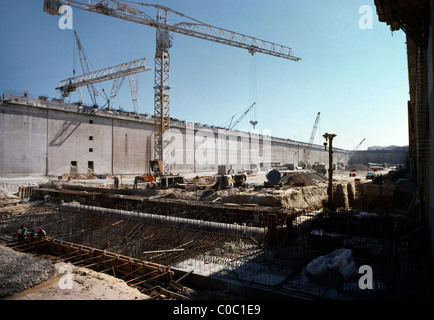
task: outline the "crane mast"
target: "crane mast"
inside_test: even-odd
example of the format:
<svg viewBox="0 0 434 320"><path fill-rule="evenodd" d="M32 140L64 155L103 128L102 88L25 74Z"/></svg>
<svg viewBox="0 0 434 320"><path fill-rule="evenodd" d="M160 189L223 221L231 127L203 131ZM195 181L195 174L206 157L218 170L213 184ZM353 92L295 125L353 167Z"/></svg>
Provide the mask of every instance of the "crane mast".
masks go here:
<svg viewBox="0 0 434 320"><path fill-rule="evenodd" d="M154 159L163 161L164 141L164 133L170 129L170 59L169 50L172 45L172 39L167 27L168 23L168 11L163 9L157 8L157 23L162 26L156 30L156 48L154 74Z"/></svg>
<svg viewBox="0 0 434 320"><path fill-rule="evenodd" d="M59 9L61 5L67 5L71 7L85 10L156 28L156 43L154 89L154 159L163 161L163 135L170 127L170 96L169 92L170 66L169 50L172 45L172 38L170 33L173 32L201 39L224 44L248 50L252 54L257 52L294 61L302 60L294 55L291 48L228 30L212 26L197 20L164 6L144 3L134 3L141 6L157 8L157 17L154 19L135 6L115 0L44 0L43 11L53 15L59 15ZM187 20L187 21L169 25L168 16L169 12L177 15Z"/></svg>

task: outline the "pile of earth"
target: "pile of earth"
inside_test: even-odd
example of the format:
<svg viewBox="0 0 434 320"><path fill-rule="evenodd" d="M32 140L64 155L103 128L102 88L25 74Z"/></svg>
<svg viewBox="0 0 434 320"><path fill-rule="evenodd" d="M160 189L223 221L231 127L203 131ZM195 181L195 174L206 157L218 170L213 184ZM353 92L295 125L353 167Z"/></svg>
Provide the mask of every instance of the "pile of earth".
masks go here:
<svg viewBox="0 0 434 320"><path fill-rule="evenodd" d="M313 172L304 172L302 173L289 173L283 176L281 180L282 184L286 186L295 187L314 186L321 182L327 182L327 177L319 173Z"/></svg>

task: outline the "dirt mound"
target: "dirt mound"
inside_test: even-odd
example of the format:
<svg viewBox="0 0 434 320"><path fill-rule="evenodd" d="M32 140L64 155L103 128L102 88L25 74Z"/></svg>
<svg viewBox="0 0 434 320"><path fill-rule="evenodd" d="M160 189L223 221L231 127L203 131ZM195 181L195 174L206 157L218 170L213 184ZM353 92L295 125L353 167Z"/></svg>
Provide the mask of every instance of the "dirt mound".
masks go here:
<svg viewBox="0 0 434 320"><path fill-rule="evenodd" d="M258 192L243 192L229 193L221 196L221 203L252 204L256 204L260 206L279 207L290 209L300 209L313 211L322 208L324 199L327 197L327 188L323 186L307 186L302 188L290 188L278 190L262 190Z"/></svg>
<svg viewBox="0 0 434 320"><path fill-rule="evenodd" d="M312 172L307 172L303 173L292 173L288 174L282 178L282 183L287 186L298 187L308 186L312 186L316 185L320 182L324 182L328 180L327 179L326 177L320 174Z"/></svg>
<svg viewBox="0 0 434 320"><path fill-rule="evenodd" d="M21 292L11 297L14 300L146 300L151 298L141 292L136 288L132 288L122 280L106 274L97 272L89 269L80 267L67 263L58 263L54 265L57 274L47 281L37 286L23 292ZM70 281L67 280L68 275L70 275Z"/></svg>

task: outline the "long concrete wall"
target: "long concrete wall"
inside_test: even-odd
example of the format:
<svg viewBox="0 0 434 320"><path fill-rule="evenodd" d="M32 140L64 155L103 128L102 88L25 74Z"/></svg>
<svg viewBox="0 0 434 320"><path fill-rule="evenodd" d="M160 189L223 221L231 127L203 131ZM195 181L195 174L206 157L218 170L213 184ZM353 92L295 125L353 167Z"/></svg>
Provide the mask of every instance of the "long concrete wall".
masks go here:
<svg viewBox="0 0 434 320"><path fill-rule="evenodd" d="M380 164L387 163L385 164L408 165L409 163L409 150L363 150L361 151L356 151L353 156L349 160L349 164L362 164L367 165L370 163L376 163Z"/></svg>
<svg viewBox="0 0 434 320"><path fill-rule="evenodd" d="M73 172L81 174L91 173L100 174L141 174L149 171L149 161L153 159L153 119L144 115L114 111L103 110L62 103L57 101L5 94L0 102L0 174L30 174L56 176ZM219 165L229 165L235 170L249 169L259 167L265 170L273 166L292 164L297 165L303 158L307 143L273 137L269 131L251 133L173 120L171 124L171 131L167 134L164 158L172 173L185 172L217 171ZM319 162L328 165L328 152L321 145L312 145L309 163ZM340 162L347 163L349 150L334 149L334 163Z"/></svg>

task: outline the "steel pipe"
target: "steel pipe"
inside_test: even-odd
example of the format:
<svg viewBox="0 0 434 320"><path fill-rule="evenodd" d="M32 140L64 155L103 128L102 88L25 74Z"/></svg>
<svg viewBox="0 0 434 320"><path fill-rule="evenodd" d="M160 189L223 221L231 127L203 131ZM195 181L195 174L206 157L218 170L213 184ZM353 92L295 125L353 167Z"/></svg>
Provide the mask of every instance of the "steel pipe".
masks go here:
<svg viewBox="0 0 434 320"><path fill-rule="evenodd" d="M265 228L254 227L245 225L231 224L193 219L140 212L136 212L92 206L86 206L76 203L63 203L60 207L61 210L77 213L86 213L102 215L113 218L125 220L133 220L141 223L145 223L157 225L171 226L181 228L185 228L211 232L215 232L234 235L244 236L262 240L265 236Z"/></svg>

